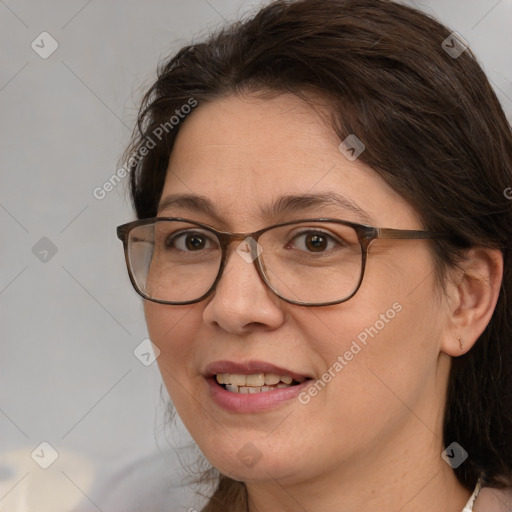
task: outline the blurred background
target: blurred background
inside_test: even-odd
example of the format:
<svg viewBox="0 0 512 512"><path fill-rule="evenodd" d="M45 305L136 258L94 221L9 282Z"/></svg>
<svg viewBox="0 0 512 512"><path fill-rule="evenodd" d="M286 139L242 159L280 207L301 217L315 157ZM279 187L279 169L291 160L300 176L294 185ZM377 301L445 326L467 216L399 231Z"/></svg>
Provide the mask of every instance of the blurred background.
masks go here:
<svg viewBox="0 0 512 512"><path fill-rule="evenodd" d="M200 508L203 500L182 482L185 472L179 458L190 439L179 420L167 426L166 409L167 399L147 337L141 300L132 289L126 273L121 244L116 238L115 227L134 218L126 191L127 177L114 186L107 183L120 166L123 149L129 138L142 94L154 79L157 63L180 47L267 2L232 0L109 0L0 0L0 239L0 511L5 512L76 512L189 511ZM507 114L512 121L512 0L432 0L407 2L436 17L463 36L481 62Z"/></svg>

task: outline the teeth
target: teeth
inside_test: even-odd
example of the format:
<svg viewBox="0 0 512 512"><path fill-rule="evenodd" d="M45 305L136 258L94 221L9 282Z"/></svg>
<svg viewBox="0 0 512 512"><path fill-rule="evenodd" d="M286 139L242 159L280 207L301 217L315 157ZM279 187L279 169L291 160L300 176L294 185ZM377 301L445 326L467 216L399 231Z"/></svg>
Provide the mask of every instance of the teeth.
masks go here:
<svg viewBox="0 0 512 512"><path fill-rule="evenodd" d="M290 386L293 381L292 377L288 376L280 376L276 374L268 373L259 373L257 374L246 375L236 374L217 374L216 379L219 384L230 385L238 387L243 387L247 386L254 387L261 387L274 386L283 383ZM305 379L300 379L300 383Z"/></svg>
<svg viewBox="0 0 512 512"><path fill-rule="evenodd" d="M278 375L274 374L266 374L265 377L265 384L268 385L274 385L279 383L281 379L282 378Z"/></svg>
<svg viewBox="0 0 512 512"><path fill-rule="evenodd" d="M265 374L261 373L259 374L251 375L247 375L245 381L245 385L248 386L257 386L262 387L260 386L265 385Z"/></svg>
<svg viewBox="0 0 512 512"><path fill-rule="evenodd" d="M219 384L225 385L225 389L230 392L246 394L252 394L290 387L294 379L289 376L280 376L276 374L268 373L269 374L260 373L258 374L245 375L237 374L217 374L216 379ZM306 379L300 378L299 383L303 382Z"/></svg>
<svg viewBox="0 0 512 512"><path fill-rule="evenodd" d="M276 389L286 388L291 387L291 385L285 384L280 382L277 386L263 386L259 387L243 386L237 387L239 386L234 386L230 384L224 385L226 386L226 390L231 392L245 394L253 394L270 391Z"/></svg>
<svg viewBox="0 0 512 512"><path fill-rule="evenodd" d="M242 375L232 374L234 375L225 374L224 377L224 383L229 383L235 386L245 386L246 384L246 375Z"/></svg>

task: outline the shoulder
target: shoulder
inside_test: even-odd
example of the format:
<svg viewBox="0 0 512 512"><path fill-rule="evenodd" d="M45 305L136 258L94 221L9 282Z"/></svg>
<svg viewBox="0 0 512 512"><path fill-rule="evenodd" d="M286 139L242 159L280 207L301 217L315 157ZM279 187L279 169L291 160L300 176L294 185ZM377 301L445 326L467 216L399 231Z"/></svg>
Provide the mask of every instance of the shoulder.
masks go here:
<svg viewBox="0 0 512 512"><path fill-rule="evenodd" d="M508 512L512 510L512 487L508 487L503 489L499 489L488 487L481 488L481 490L473 506L473 512Z"/></svg>

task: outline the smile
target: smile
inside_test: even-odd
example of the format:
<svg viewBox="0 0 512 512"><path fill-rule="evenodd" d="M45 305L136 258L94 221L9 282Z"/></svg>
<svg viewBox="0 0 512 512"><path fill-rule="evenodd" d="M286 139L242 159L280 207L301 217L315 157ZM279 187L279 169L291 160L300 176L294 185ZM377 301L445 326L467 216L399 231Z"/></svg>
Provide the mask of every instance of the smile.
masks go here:
<svg viewBox="0 0 512 512"><path fill-rule="evenodd" d="M247 375L239 374L226 374L218 373L215 377L217 382L226 390L233 393L248 394L267 392L277 389L289 388L302 382L307 379L303 378L298 381L294 380L291 376L283 375L279 375L271 373L260 373Z"/></svg>

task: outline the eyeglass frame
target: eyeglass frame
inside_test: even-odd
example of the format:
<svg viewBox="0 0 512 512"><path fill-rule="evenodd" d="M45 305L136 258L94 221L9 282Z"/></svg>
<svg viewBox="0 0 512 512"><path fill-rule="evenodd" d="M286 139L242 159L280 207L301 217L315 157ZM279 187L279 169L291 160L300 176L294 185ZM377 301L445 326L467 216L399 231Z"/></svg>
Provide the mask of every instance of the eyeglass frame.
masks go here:
<svg viewBox="0 0 512 512"><path fill-rule="evenodd" d="M218 230L207 224L181 217L152 217L133 221L121 225L116 228L117 237L122 240L126 265L130 280L136 292L145 299L156 303L168 305L185 305L197 303L203 300L213 293L223 273L227 260L227 248L233 241L245 241L248 237L251 241L250 247L254 265L261 279L272 292L281 299L291 304L309 307L319 307L338 304L348 301L355 295L361 286L365 272L369 246L375 239L413 240L446 238L448 234L423 230L408 230L392 228L381 228L333 218L311 218L294 220L272 225L253 232L239 233ZM361 249L361 270L359 279L356 286L350 295L339 300L322 303L313 303L297 301L282 296L268 281L257 250L257 243L260 236L269 230L280 227L309 222L325 222L341 224L352 228L356 232ZM221 250L221 258L217 275L210 288L203 295L196 299L185 301L168 301L152 298L139 288L134 278L128 252L129 234L134 228L163 221L176 221L189 223L211 232L217 237Z"/></svg>

